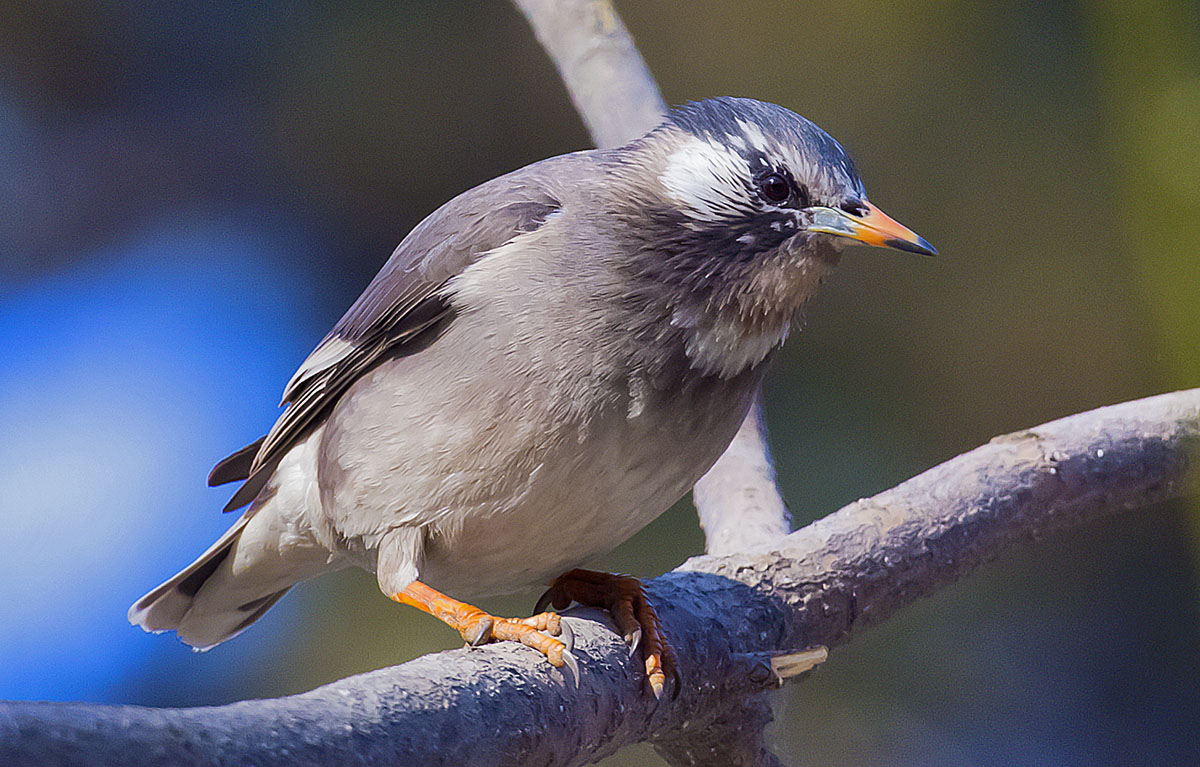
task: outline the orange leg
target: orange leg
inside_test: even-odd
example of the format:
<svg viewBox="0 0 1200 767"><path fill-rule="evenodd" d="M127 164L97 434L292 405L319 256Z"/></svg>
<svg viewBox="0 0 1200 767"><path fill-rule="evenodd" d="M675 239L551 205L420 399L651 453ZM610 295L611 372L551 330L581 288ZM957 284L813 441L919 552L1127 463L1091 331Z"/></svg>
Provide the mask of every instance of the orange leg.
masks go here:
<svg viewBox="0 0 1200 767"><path fill-rule="evenodd" d="M418 581L413 581L402 591L390 596L394 601L412 606L432 615L458 631L469 645L477 646L493 641L517 641L542 653L552 665L560 668L567 666L578 682L578 668L574 657L570 652L570 633L557 614L544 612L525 619L512 619L495 617L478 608L451 598ZM553 638L561 635L563 640Z"/></svg>
<svg viewBox="0 0 1200 767"><path fill-rule="evenodd" d="M632 651L640 646L650 689L657 698L661 698L667 673L677 678L677 666L673 651L667 641L655 610L648 600L642 583L633 577L579 569L574 569L558 577L535 606L535 612L541 612L548 604L559 610L564 609L573 601L585 606L606 609L612 616Z"/></svg>

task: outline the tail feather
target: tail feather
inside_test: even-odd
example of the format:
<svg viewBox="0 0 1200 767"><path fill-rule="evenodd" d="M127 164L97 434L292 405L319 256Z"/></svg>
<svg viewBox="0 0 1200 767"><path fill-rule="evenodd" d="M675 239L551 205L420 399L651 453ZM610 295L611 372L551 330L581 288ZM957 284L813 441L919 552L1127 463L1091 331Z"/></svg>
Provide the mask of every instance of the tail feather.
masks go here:
<svg viewBox="0 0 1200 767"><path fill-rule="evenodd" d="M246 629L264 614L292 588L288 586L272 594L253 600L238 607L238 612L244 614L240 621L231 628L225 639L232 638Z"/></svg>
<svg viewBox="0 0 1200 767"><path fill-rule="evenodd" d="M174 576L147 593L131 606L128 612L128 621L150 632L159 633L177 628L192 605L196 596L204 584L227 558L248 521L249 516L244 516L193 562Z"/></svg>
<svg viewBox="0 0 1200 767"><path fill-rule="evenodd" d="M296 545L300 539L283 534L273 509L267 505L245 515L193 563L137 601L130 609L128 615L130 622L152 632L174 630L182 641L199 650L208 649L239 634L259 618L297 582L330 569L328 551L310 542L306 545Z"/></svg>
<svg viewBox="0 0 1200 767"><path fill-rule="evenodd" d="M207 649L235 636L257 620L296 583L343 565L313 532L309 520L316 492L315 443L311 436L280 459L281 478L268 494L258 498L232 527L190 565L137 601L128 612L130 622L152 632L174 630L182 641L198 649ZM252 446L229 458L214 470L215 479L222 481L245 474ZM238 493L249 492L259 495L258 489L277 468L273 465L258 469L264 475L260 483L252 476Z"/></svg>

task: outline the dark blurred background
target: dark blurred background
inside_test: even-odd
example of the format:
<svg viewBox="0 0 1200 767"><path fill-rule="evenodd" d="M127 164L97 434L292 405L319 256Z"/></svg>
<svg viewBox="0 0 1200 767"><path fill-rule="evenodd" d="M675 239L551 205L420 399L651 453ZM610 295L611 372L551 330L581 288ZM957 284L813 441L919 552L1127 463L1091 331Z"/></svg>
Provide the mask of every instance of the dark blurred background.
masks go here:
<svg viewBox="0 0 1200 767"><path fill-rule="evenodd" d="M289 693L459 643L453 631L384 599L366 573L338 573L297 589L244 636L205 655L126 625L127 604L190 560L233 520L218 513L230 490L203 486L214 461L266 432L283 384L412 225L454 194L507 170L589 144L553 70L519 15L505 2L6 2L0 5L0 489L0 697L190 706ZM1078 411L1200 382L1200 4L1159 1L978 3L955 0L617 3L670 102L731 93L779 102L817 121L852 150L874 202L937 244L937 260L855 248L811 309L768 384L768 416L783 489L801 524L898 482L993 436ZM780 696L775 736L789 759L804 765L1200 764L1200 514L1180 504L1143 510L1018 550L834 652L827 664ZM693 511L683 502L600 565L652 576L703 550ZM609 765L662 763L644 747L620 754ZM530 609L530 594L486 605L518 614Z"/></svg>

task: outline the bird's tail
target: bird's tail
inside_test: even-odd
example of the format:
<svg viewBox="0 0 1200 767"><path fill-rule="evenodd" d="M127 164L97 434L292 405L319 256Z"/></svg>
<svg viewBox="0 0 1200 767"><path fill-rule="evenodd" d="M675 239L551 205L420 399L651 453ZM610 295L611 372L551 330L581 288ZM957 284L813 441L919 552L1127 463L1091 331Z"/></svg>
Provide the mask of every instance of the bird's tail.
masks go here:
<svg viewBox="0 0 1200 767"><path fill-rule="evenodd" d="M151 632L174 630L182 641L199 650L206 650L241 633L260 617L296 583L327 568L326 552L282 550L279 527L271 523L270 505L248 512L189 566L139 599L128 611L129 622Z"/></svg>

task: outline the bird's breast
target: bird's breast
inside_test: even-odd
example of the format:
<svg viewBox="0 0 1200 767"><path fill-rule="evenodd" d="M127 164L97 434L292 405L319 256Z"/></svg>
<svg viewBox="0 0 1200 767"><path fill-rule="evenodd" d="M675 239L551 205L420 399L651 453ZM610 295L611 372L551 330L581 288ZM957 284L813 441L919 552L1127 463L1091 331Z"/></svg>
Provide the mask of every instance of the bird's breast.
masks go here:
<svg viewBox="0 0 1200 767"><path fill-rule="evenodd" d="M681 330L623 300L623 287L600 258L583 258L553 240L557 219L518 248L501 248L473 265L450 286L456 314L437 339L416 353L385 359L353 384L331 412L322 436L319 479L322 513L348 549L368 564L381 536L396 526L420 526L428 532L423 577L451 594L469 596L508 591L549 578L619 544L679 499L720 455L740 424L759 374L752 371L729 377L703 375L687 360Z"/></svg>
<svg viewBox="0 0 1200 767"><path fill-rule="evenodd" d="M418 354L386 360L353 385L332 412L322 437L319 481L323 513L347 548L369 565L380 536L397 525L422 526L428 533L425 567L430 584L456 595L475 596L506 592L552 577L618 545L668 508L714 463L739 426L758 378L701 376L681 361L651 372L604 345L614 342L611 332L592 339L546 332L535 338L525 336L519 323L486 311L457 317L439 340Z"/></svg>
<svg viewBox="0 0 1200 767"><path fill-rule="evenodd" d="M723 382L719 387L692 387L689 397L672 400L651 393L633 394L586 423L565 431L546 430L539 445L529 448L540 456L536 464L515 471L520 480L501 493L484 496L482 505L445 517L434 525L426 553L426 572L431 583L450 592L481 596L507 592L548 580L616 547L666 510L695 484L724 450L748 409L750 390Z"/></svg>

